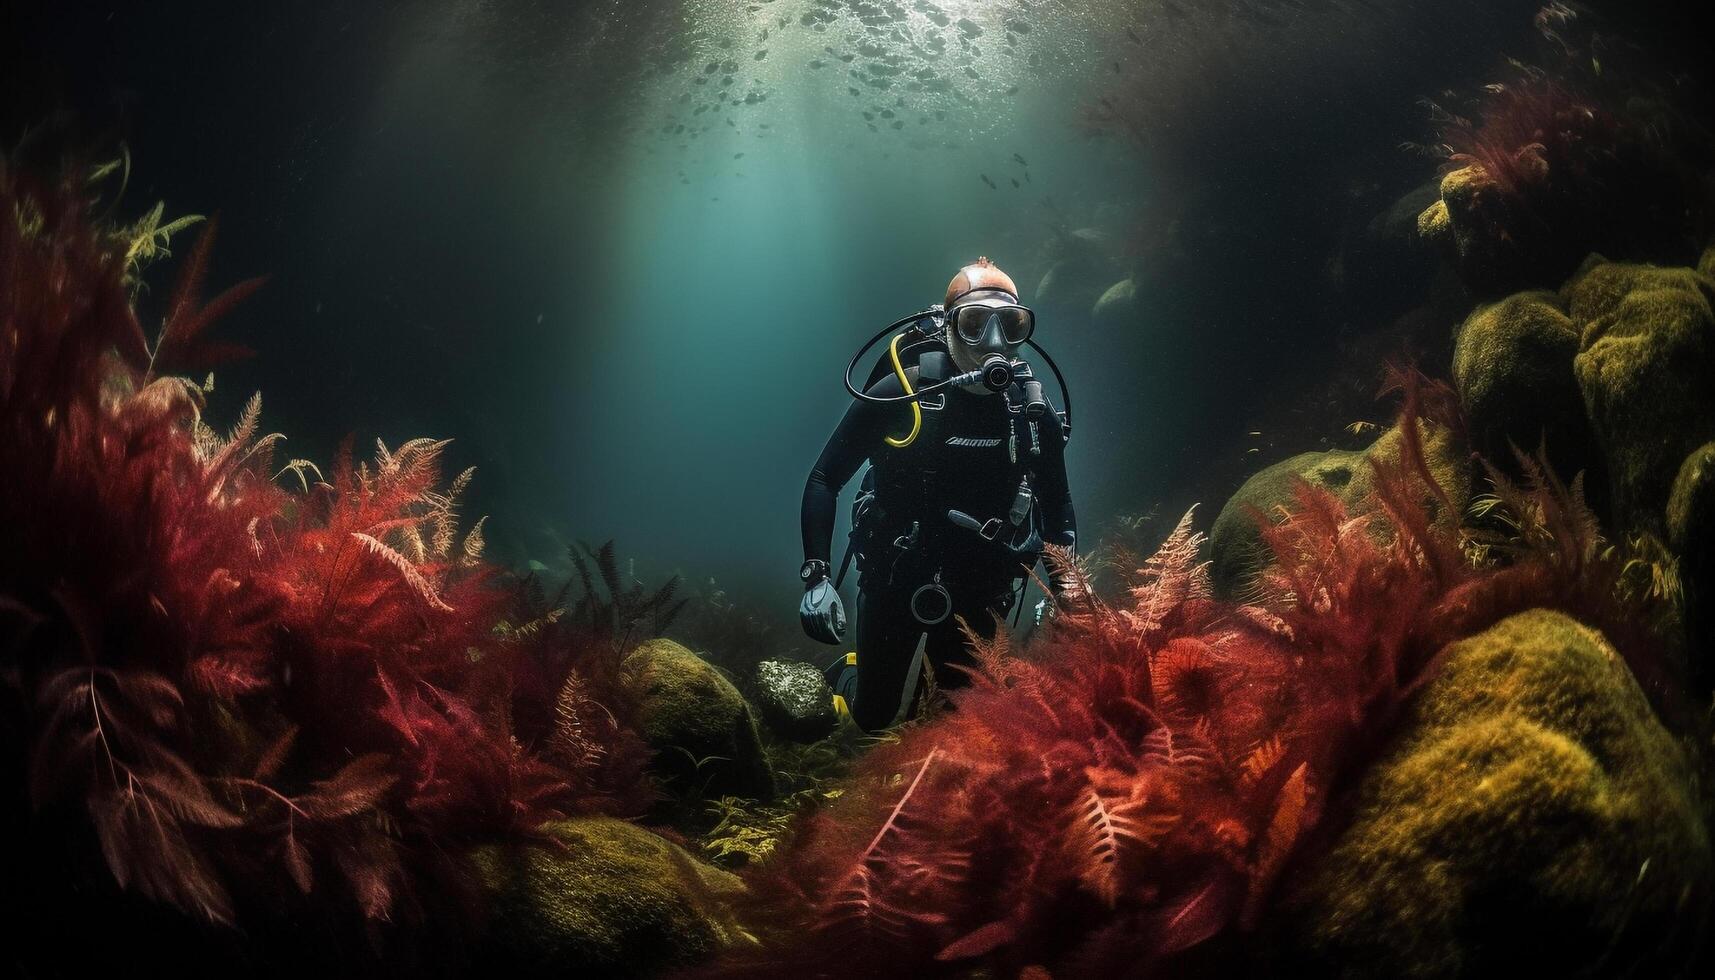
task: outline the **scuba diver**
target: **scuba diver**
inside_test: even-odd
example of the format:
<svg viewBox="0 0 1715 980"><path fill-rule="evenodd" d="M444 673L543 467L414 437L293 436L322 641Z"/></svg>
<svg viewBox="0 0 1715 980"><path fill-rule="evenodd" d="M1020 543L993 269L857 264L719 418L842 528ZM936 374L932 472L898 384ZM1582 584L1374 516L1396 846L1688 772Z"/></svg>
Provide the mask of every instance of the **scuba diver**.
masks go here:
<svg viewBox="0 0 1715 980"><path fill-rule="evenodd" d="M829 644L841 643L847 619L837 591L854 554L860 572L854 650L827 668L837 704L866 733L878 732L896 717L919 642L939 688L963 687L971 679L952 665L976 666L958 622L962 617L976 634L989 639L1028 583L1046 542L1074 549L1077 532L1062 453L1070 431L1070 396L1055 364L1031 338L1036 320L1010 277L983 256L951 279L943 303L888 325L855 354L846 371L846 390L855 398L815 463L804 489L801 512L803 552L801 622L808 636ZM839 492L867 459L870 463L854 503L850 543L837 578L830 578L831 541ZM1055 411L1019 350L1027 342L1055 371L1067 409ZM852 382L852 370L868 349L898 330L861 392ZM1071 584L1051 568L1049 586L1056 605L1071 598ZM1036 622L1054 611L1045 601L1037 604Z"/></svg>

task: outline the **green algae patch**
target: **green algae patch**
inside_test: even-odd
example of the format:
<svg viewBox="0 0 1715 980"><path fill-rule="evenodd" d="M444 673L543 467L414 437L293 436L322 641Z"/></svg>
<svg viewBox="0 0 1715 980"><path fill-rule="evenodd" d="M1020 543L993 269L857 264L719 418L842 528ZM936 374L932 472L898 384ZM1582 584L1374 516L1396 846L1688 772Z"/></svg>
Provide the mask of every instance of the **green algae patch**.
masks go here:
<svg viewBox="0 0 1715 980"><path fill-rule="evenodd" d="M738 689L714 667L681 644L660 637L641 644L625 656L624 667L628 683L636 693L641 706L641 728L646 739L657 752L655 770L664 777L669 788L682 798L716 799L727 795L768 800L776 795L775 778L762 747L754 711Z"/></svg>
<svg viewBox="0 0 1715 980"><path fill-rule="evenodd" d="M1408 709L1398 741L1358 786L1354 818L1297 896L1304 907L1293 938L1305 958L1338 975L1432 977L1522 975L1657 975L1684 953L1675 928L1699 912L1687 907L1710 872L1710 851L1686 754L1657 718L1623 661L1600 634L1559 613L1532 609L1445 649L1442 670Z"/></svg>
<svg viewBox="0 0 1715 980"><path fill-rule="evenodd" d="M1218 597L1229 598L1245 594L1269 559L1250 509L1254 508L1278 520L1281 507L1294 508L1294 489L1299 479L1335 494L1353 513L1364 512L1366 499L1374 488L1373 463L1398 464L1404 447L1403 433L1395 425L1364 450L1334 450L1303 453L1274 464L1252 475L1226 502L1210 528L1211 582ZM1446 527L1463 513L1470 496L1469 468L1464 445L1446 428L1425 420L1419 422L1420 441L1431 473L1446 492L1458 513L1448 515L1434 495L1426 492L1423 502L1439 527Z"/></svg>
<svg viewBox="0 0 1715 980"><path fill-rule="evenodd" d="M729 943L747 941L726 912L726 902L744 890L737 876L694 859L677 845L641 827L611 818L585 818L553 822L542 829L554 842L491 844L475 849L468 858L492 901L485 950L489 966L532 976L627 977L647 976L701 961Z"/></svg>
<svg viewBox="0 0 1715 980"><path fill-rule="evenodd" d="M1594 264L1565 288L1571 318L1581 337L1573 365L1595 437L1606 459L1617 526L1622 530L1662 533L1670 488L1688 454L1715 436L1715 355L1715 282L1691 269L1615 263Z"/></svg>

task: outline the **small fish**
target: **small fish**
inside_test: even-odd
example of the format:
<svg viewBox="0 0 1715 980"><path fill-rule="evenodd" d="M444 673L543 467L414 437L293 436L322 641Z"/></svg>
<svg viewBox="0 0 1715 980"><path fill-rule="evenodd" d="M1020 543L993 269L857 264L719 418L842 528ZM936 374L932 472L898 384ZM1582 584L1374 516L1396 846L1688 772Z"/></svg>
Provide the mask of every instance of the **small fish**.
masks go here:
<svg viewBox="0 0 1715 980"><path fill-rule="evenodd" d="M1375 423L1361 420L1351 423L1343 428L1350 435L1361 435L1376 431L1378 427Z"/></svg>
<svg viewBox="0 0 1715 980"><path fill-rule="evenodd" d="M890 125L895 129L901 129L905 124L905 120L896 120Z"/></svg>
<svg viewBox="0 0 1715 980"><path fill-rule="evenodd" d="M1032 181L1028 169L1024 173L1026 183L1031 183Z"/></svg>
<svg viewBox="0 0 1715 980"><path fill-rule="evenodd" d="M744 157L744 152L739 152L734 154L732 159L736 160Z"/></svg>
<svg viewBox="0 0 1715 980"><path fill-rule="evenodd" d="M848 87L848 91L849 95L853 96L857 96L861 93L857 88L853 87Z"/></svg>
<svg viewBox="0 0 1715 980"><path fill-rule="evenodd" d="M1256 454L1260 452L1260 449L1256 447L1251 447L1246 450L1246 455Z"/></svg>
<svg viewBox="0 0 1715 980"><path fill-rule="evenodd" d="M1259 430L1252 430L1248 432L1248 436L1255 437L1260 437L1263 433Z"/></svg>
<svg viewBox="0 0 1715 980"><path fill-rule="evenodd" d="M819 59L814 59L809 64L810 69L822 69L827 63Z"/></svg>
<svg viewBox="0 0 1715 980"><path fill-rule="evenodd" d="M1011 182L1015 189L1019 188L1021 187L1020 183L1017 178L1011 178Z"/></svg>
<svg viewBox="0 0 1715 980"><path fill-rule="evenodd" d="M764 60L768 53L768 49L764 48L756 52L753 57L754 60L759 61Z"/></svg>
<svg viewBox="0 0 1715 980"><path fill-rule="evenodd" d="M998 189L997 185L992 180L987 174L980 174L980 179L992 189Z"/></svg>
<svg viewBox="0 0 1715 980"><path fill-rule="evenodd" d="M1121 68L1119 62L1115 61L1111 63L1113 71L1117 74L1121 72Z"/></svg>
<svg viewBox="0 0 1715 980"><path fill-rule="evenodd" d="M1022 166L1028 167L1028 162L1018 153L1016 152L1011 155L1013 160Z"/></svg>
<svg viewBox="0 0 1715 980"><path fill-rule="evenodd" d="M1003 94L1008 96L1015 95L1019 90L1019 86L1015 84L1008 87Z"/></svg>

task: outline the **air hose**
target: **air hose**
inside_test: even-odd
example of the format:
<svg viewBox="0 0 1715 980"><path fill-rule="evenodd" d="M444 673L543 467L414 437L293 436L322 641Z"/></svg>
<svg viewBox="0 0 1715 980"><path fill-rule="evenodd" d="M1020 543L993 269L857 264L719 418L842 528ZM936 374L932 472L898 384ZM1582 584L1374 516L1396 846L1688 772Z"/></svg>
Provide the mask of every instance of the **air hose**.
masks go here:
<svg viewBox="0 0 1715 980"><path fill-rule="evenodd" d="M922 421L922 411L919 403L914 399L909 403L912 414L912 426L910 432L902 437L888 436L885 440L887 444L896 448L904 448L912 444L920 433ZM902 365L899 355L899 345L906 333L902 332L894 337L890 344L889 350L894 370L907 396L914 396L915 393Z"/></svg>

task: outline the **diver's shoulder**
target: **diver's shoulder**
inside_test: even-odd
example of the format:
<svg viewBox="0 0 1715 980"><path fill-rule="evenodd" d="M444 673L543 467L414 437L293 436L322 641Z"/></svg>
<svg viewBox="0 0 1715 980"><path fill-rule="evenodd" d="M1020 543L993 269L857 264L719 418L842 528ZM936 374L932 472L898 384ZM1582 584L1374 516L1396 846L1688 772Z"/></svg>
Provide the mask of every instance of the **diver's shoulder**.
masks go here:
<svg viewBox="0 0 1715 980"><path fill-rule="evenodd" d="M899 379L896 373L888 373L864 390L866 394L879 397L895 397L905 394ZM908 374L914 383L916 379L916 367L907 368Z"/></svg>

